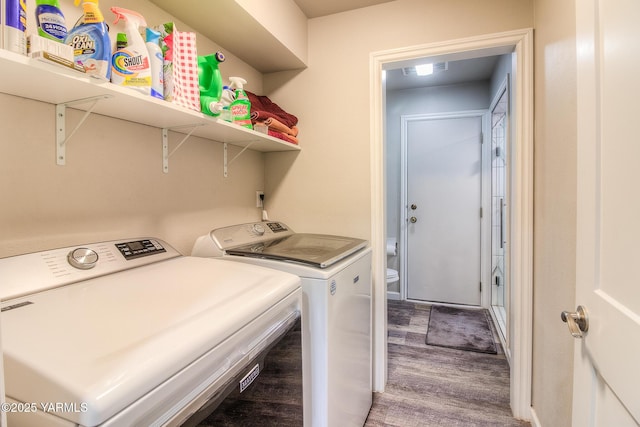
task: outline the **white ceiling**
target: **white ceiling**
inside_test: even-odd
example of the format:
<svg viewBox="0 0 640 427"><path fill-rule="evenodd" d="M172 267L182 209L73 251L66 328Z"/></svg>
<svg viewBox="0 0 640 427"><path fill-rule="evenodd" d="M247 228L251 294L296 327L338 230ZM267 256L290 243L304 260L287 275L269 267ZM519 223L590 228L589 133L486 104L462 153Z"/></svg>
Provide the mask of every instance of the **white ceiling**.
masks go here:
<svg viewBox="0 0 640 427"><path fill-rule="evenodd" d="M308 18L314 18L352 10L392 1L394 0L310 0L293 0Z"/></svg>

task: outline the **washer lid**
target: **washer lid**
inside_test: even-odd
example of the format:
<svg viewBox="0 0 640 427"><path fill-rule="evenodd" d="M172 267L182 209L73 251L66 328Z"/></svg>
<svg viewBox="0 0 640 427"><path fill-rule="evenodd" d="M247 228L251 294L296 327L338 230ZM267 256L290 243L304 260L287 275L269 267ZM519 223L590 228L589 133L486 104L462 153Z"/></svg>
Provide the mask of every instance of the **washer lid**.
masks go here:
<svg viewBox="0 0 640 427"><path fill-rule="evenodd" d="M317 234L297 233L283 238L227 249L226 253L230 255L239 255L253 257L259 257L271 259L300 262L322 268L330 266L367 246L366 240L340 236Z"/></svg>
<svg viewBox="0 0 640 427"><path fill-rule="evenodd" d="M77 405L78 410L56 414L81 425L98 425L124 409L229 337L246 328L249 323L300 287L300 279L295 275L251 265L204 258L180 257L92 279L3 302L1 326L7 396L19 401L50 403L63 402Z"/></svg>

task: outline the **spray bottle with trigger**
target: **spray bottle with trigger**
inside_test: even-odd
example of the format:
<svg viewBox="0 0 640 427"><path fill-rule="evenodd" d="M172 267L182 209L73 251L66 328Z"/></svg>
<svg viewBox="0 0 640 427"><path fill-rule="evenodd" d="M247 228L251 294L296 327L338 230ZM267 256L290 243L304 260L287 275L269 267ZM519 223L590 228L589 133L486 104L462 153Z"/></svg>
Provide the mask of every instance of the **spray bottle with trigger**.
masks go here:
<svg viewBox="0 0 640 427"><path fill-rule="evenodd" d="M112 7L111 10L116 16L115 25L122 19L124 22L128 44L126 48L118 50L113 54L111 62L112 68L112 74L111 79L112 83L131 88L141 92L147 95L150 95L152 83L149 55L146 44L139 31L139 27L146 27L146 22L143 16L136 12L118 7Z"/></svg>
<svg viewBox="0 0 640 427"><path fill-rule="evenodd" d="M243 78L237 77L230 77L229 79L231 83L230 88L235 90L235 100L230 104L230 108L233 123L249 129L253 129L251 118L251 103L246 93L243 89L243 85L247 83Z"/></svg>

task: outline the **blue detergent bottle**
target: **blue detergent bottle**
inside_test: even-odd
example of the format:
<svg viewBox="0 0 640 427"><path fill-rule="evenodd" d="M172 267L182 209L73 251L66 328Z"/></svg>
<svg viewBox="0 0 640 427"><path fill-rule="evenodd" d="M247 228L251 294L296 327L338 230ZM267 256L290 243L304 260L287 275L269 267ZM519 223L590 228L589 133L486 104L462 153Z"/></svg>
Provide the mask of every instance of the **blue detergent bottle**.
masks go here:
<svg viewBox="0 0 640 427"><path fill-rule="evenodd" d="M36 5L35 14L38 32L38 35L55 41L64 42L67 35L67 30L64 16L60 8L58 0L36 0Z"/></svg>
<svg viewBox="0 0 640 427"><path fill-rule="evenodd" d="M221 110L221 106L220 102L223 88L222 83L222 77L219 69L218 64L224 62L225 58L222 52L219 51L214 54L203 56L198 56L198 71L201 107L201 111L206 114L213 116L218 116Z"/></svg>
<svg viewBox="0 0 640 427"><path fill-rule="evenodd" d="M72 30L68 32L65 43L73 47L74 51L74 60L79 66L83 67L86 73L93 76L109 80L111 75L111 44L106 23L102 14L98 6L98 0L82 0L83 16L78 21ZM77 7L81 0L75 0L75 4Z"/></svg>

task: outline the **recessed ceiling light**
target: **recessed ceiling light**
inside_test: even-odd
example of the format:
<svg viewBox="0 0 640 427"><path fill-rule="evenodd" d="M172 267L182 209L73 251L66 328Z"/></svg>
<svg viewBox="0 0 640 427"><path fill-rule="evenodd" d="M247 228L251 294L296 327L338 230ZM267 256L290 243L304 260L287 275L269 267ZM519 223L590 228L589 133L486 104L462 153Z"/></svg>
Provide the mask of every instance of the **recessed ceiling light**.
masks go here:
<svg viewBox="0 0 640 427"><path fill-rule="evenodd" d="M448 70L448 62L437 62L432 64L432 74L436 74L440 72ZM417 76L418 74L415 66L411 66L409 67L405 67L401 68L403 76Z"/></svg>
<svg viewBox="0 0 640 427"><path fill-rule="evenodd" d="M434 69L433 67L433 63L428 63L430 64L420 64L415 66L417 76L424 76L428 75L433 74Z"/></svg>

